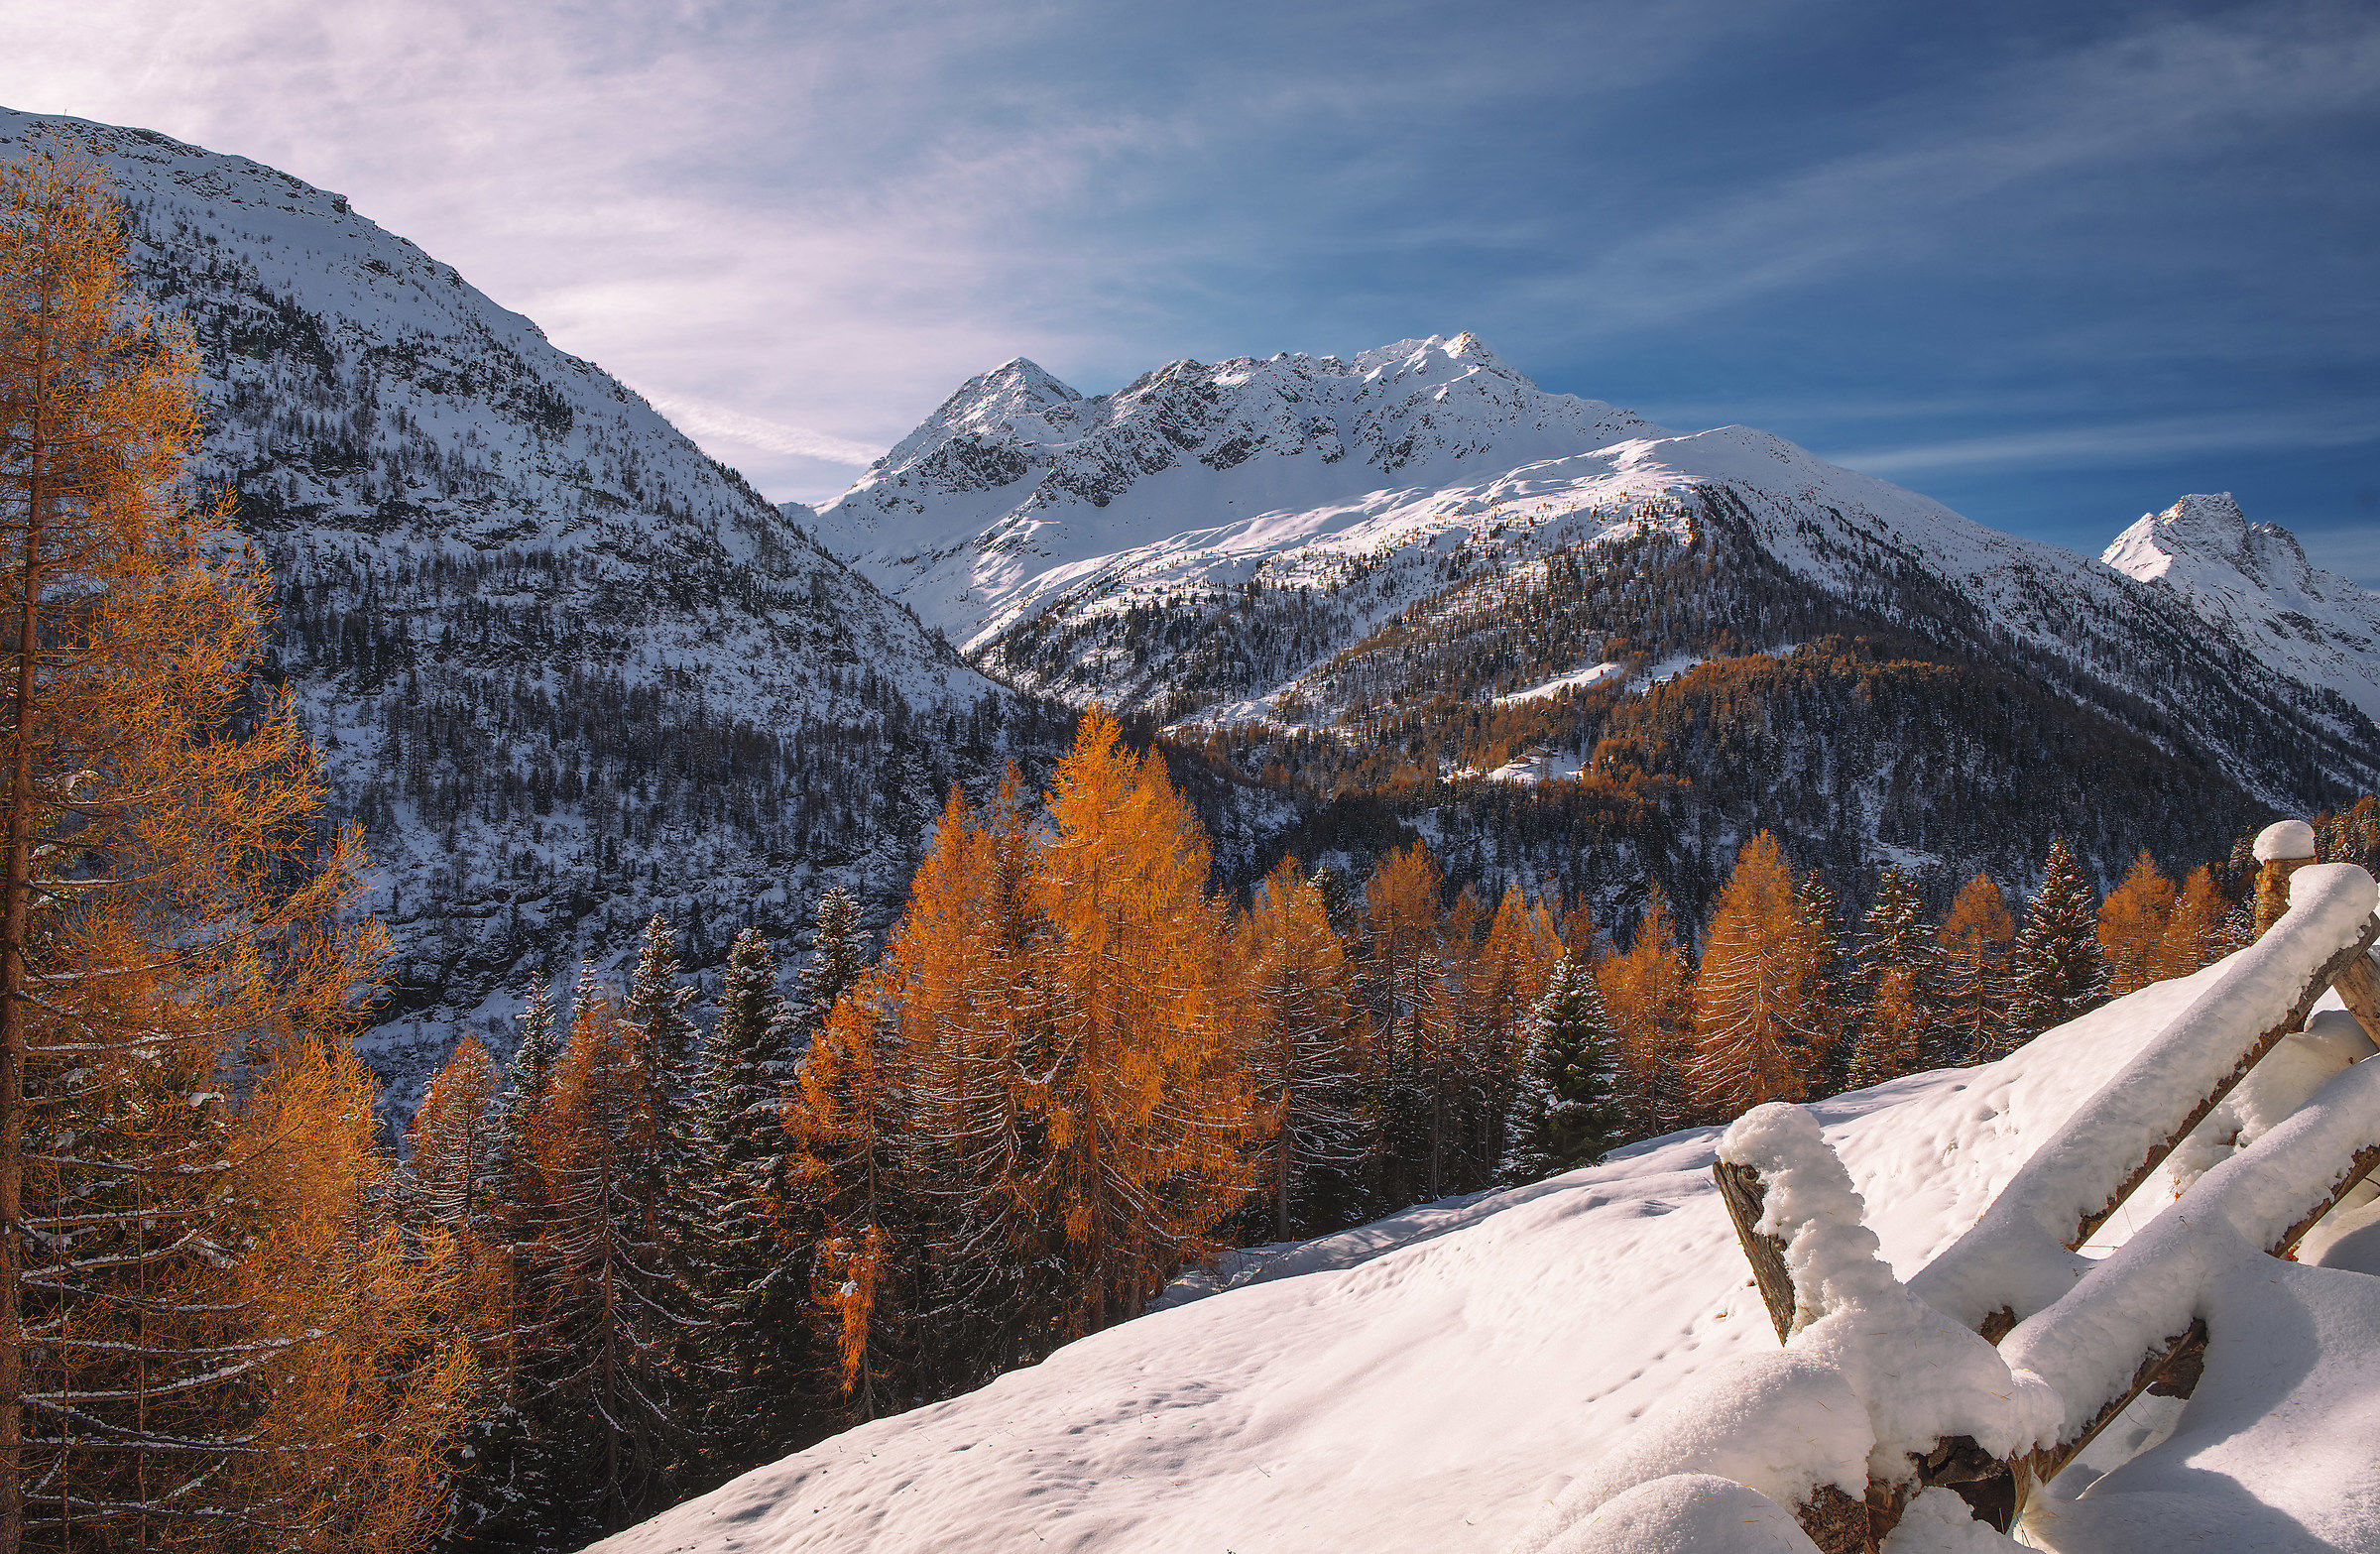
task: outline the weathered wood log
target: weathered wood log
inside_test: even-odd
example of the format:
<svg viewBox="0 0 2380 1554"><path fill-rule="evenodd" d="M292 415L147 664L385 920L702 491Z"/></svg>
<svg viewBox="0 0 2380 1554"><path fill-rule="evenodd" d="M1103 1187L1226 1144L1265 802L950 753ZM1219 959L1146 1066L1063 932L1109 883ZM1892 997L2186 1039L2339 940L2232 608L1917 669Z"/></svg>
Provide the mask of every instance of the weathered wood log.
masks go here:
<svg viewBox="0 0 2380 1554"><path fill-rule="evenodd" d="M2255 839L2252 852L2259 865L2255 888L2254 922L2256 936L2260 937L2283 915L2289 904L2288 879L2299 869L2315 862L2319 843L2311 826L2303 821L2282 821L2266 827Z"/></svg>
<svg viewBox="0 0 2380 1554"><path fill-rule="evenodd" d="M2209 1337L2203 1319L2194 1319L2188 1330L2167 1340L2163 1351L2143 1358L2127 1390L2103 1404L2087 1427L2073 1439L2032 1454L2020 1464L2043 1484L2069 1464L2144 1390L2157 1395L2189 1398L2202 1376ZM2319 1222L2336 1206L2350 1190L2380 1168L2380 1145L2357 1149L2323 1197L2264 1250L2275 1257L2288 1256Z"/></svg>
<svg viewBox="0 0 2380 1554"><path fill-rule="evenodd" d="M2380 1047L2380 969L2376 969L2372 957L2367 955L2346 967L2333 984L2346 1008L2362 1026L2366 1035Z"/></svg>
<svg viewBox="0 0 2380 1554"><path fill-rule="evenodd" d="M2165 1375L2186 1351L2194 1347L2202 1353L2206 1338L2205 1323L2195 1319L2188 1330L2167 1340L2163 1351L2146 1357L2137 1368L2132 1381L2118 1396L2105 1402L2084 1428L2073 1438L2028 1454L2021 1462L2035 1483L2047 1484L2094 1440L2137 1397Z"/></svg>
<svg viewBox="0 0 2380 1554"><path fill-rule="evenodd" d="M2172 1354L2160 1377L2146 1389L2152 1395L2188 1399L2193 1395L2203 1375L2206 1347L2205 1341L2193 1332Z"/></svg>
<svg viewBox="0 0 2380 1554"><path fill-rule="evenodd" d="M1971 1437L1960 1436L1940 1443L1917 1464L1919 1488L1947 1487L1967 1502L1971 1515L2004 1534L2011 1528L2026 1486L2021 1467L1988 1454Z"/></svg>
<svg viewBox="0 0 2380 1554"><path fill-rule="evenodd" d="M1869 1506L1864 1500L1853 1497L1833 1485L1822 1486L1809 1500L1794 1509L1798 1522L1823 1554L1875 1554L1879 1536L1873 1529Z"/></svg>
<svg viewBox="0 0 2380 1554"><path fill-rule="evenodd" d="M1754 1168L1726 1161L1714 1161L1713 1174L1781 1344L1789 1339L1795 1328L1796 1298L1793 1282L1785 1261L1785 1243L1756 1229L1763 1212L1766 1190Z"/></svg>
<svg viewBox="0 0 2380 1554"><path fill-rule="evenodd" d="M2260 937L2273 926L2286 911L2289 898L2288 880L2297 870L2317 862L2312 856L2292 858L2278 858L2267 860L2260 865L2256 882L2254 912L2255 933Z"/></svg>
<svg viewBox="0 0 2380 1554"><path fill-rule="evenodd" d="M2294 1225L2269 1251L2274 1256L2287 1256L2323 1217L2335 1209L2346 1194L2380 1167L2380 1147L2367 1147L2356 1152L2350 1159L2347 1170L2323 1201Z"/></svg>

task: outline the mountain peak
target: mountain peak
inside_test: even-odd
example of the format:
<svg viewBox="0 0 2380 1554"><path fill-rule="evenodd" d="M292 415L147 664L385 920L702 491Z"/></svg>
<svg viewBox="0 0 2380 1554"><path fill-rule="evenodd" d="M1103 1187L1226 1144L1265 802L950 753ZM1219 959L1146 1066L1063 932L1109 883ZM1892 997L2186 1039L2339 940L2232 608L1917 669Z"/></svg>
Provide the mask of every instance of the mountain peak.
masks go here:
<svg viewBox="0 0 2380 1554"><path fill-rule="evenodd" d="M2336 691L2375 719L2380 711L2380 595L2312 565L2296 536L2278 524L2250 522L2230 493L2189 494L2161 513L2147 514L2124 531L2102 553L2102 562L2135 580L2173 591L2199 616L2234 635L2303 681Z"/></svg>
<svg viewBox="0 0 2380 1554"><path fill-rule="evenodd" d="M1359 372L1375 373L1392 371L1429 372L1449 365L1497 373L1534 388L1534 383L1503 360L1476 333L1463 331L1451 336L1432 335L1425 338L1402 340L1357 353L1350 362Z"/></svg>
<svg viewBox="0 0 2380 1554"><path fill-rule="evenodd" d="M2232 493L2190 493L2162 512L2144 515L2114 539L2100 556L2106 564L2140 581L2162 579L2180 584L2182 572L2201 573L2212 567L2236 572L2268 586L2278 581L2302 589L2311 581L2303 549L2290 531L2270 523L2250 524Z"/></svg>

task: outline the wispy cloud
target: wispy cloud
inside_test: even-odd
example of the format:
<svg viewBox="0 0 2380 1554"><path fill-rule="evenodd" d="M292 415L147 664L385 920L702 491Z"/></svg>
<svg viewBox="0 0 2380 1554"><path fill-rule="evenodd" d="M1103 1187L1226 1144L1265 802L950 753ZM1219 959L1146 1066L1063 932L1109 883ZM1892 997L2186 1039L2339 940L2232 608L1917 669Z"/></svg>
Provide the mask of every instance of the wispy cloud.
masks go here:
<svg viewBox="0 0 2380 1554"><path fill-rule="evenodd" d="M856 467L868 466L885 451L884 445L859 442L750 416L729 408L672 395L648 395L649 402L674 424L700 442L722 442L774 453Z"/></svg>
<svg viewBox="0 0 2380 1554"><path fill-rule="evenodd" d="M2319 416L2265 414L2189 416L2037 429L1901 446L1885 446L1825 454L1832 462L1881 476L1916 476L1943 471L2015 467L2053 469L2111 464L2133 464L2180 455L2198 457L2229 451L2319 449L2380 445L2380 401L2334 405Z"/></svg>
<svg viewBox="0 0 2380 1554"><path fill-rule="evenodd" d="M2269 139L2277 129L2316 122L2380 101L2380 14L2327 6L2251 7L2235 18L2160 20L2068 55L2017 60L1973 82L1956 99L1914 98L1871 113L1875 142L1597 245L1582 263L1532 282L1531 294L1548 305L1584 299L1574 326L1596 333L1660 326L1818 282L1847 267L1938 258L1955 245L2010 240L2008 196L2029 186L2042 208L2055 211L2074 195L2060 178L2110 173Z"/></svg>

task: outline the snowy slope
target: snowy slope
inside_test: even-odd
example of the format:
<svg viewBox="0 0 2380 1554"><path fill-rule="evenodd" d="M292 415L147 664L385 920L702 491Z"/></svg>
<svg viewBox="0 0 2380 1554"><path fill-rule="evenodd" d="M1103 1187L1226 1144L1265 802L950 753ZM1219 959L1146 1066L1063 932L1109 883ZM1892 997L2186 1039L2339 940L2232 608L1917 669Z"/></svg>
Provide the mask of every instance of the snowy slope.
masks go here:
<svg viewBox="0 0 2380 1554"><path fill-rule="evenodd" d="M1723 1363L1778 1344L1709 1176L1716 1133L1700 1130L1643 1144L1602 1167L1475 1200L1421 1208L1358 1231L1240 1262L1240 1286L1159 1311L1073 1345L975 1393L852 1430L595 1546L609 1554L774 1554L794 1550L990 1550L1039 1546L1128 1550L1500 1551L1633 1423ZM1918 1075L1814 1108L1859 1191L1888 1261L1905 1278L1973 1224L2030 1151L2222 973L2215 968L2109 1005L1988 1067ZM2062 1502L2180 1413L2185 1434L2205 1411L2150 1399L2054 1488ZM2380 1503L2347 1485L2325 1514L2338 1547L2380 1548ZM2122 1242L2171 1196L2155 1179L2092 1245ZM2349 1328L2374 1302L2341 1305L2334 1289L2306 1297ZM2093 1554L2152 1545L2074 1538L2058 1546ZM2242 1384L2212 1375L2210 1398Z"/></svg>
<svg viewBox="0 0 2380 1554"><path fill-rule="evenodd" d="M2162 513L2145 515L2108 545L2101 558L2108 566L2151 587L2172 590L2198 615L2249 645L2260 657L2311 685L2332 689L2373 718L2380 719L2380 596L2347 579L2312 566L2295 537L2276 524L2250 524L2230 493L2188 495Z"/></svg>
<svg viewBox="0 0 2380 1554"><path fill-rule="evenodd" d="M335 810L365 822L379 887L371 901L393 927L397 996L372 1054L385 1073L409 1081L452 1038L451 1017L505 1011L503 991L538 963L564 978L581 956L612 964L652 909L707 929L688 948L715 958L755 900L778 930L806 915L814 891L842 879L881 902L904 884L913 799L930 807L946 777L907 726L1012 700L619 383L334 194L267 167L140 131L0 111L0 156L54 129L85 142L112 170L130 220L134 278L160 310L188 320L202 349L207 426L194 477L237 489L241 522L273 563L282 623L277 660L327 763Z"/></svg>
<svg viewBox="0 0 2380 1554"><path fill-rule="evenodd" d="M2296 779L2256 726L2276 716L2302 724L2336 781L2371 780L2370 723L2320 695L2305 661L2106 563L1988 530L1928 499L1744 426L1673 433L1611 405L1544 392L1470 334L1399 343L1354 356L1173 363L1111 395L1088 399L1021 359L972 380L816 519L820 539L1007 676L1071 698L1153 707L1168 717L1326 727L1357 695L1330 673L1393 624L1409 635L1463 631L1452 597L1467 578L1525 586L1558 558L1593 568L1608 544L1653 534L1725 543L1711 590L1742 589L1757 568L1804 596L2038 678L2049 665L2069 697L2110 716L2184 692L2209 709L2202 756L2248 789L2284 799ZM1450 691L1484 701L1511 686L1429 683L1411 695Z"/></svg>

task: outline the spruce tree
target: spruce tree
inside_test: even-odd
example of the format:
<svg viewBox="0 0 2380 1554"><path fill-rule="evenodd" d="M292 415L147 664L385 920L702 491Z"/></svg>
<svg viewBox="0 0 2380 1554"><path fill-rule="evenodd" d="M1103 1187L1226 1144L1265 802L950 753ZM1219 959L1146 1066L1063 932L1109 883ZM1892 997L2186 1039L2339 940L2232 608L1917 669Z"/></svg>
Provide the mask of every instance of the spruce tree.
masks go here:
<svg viewBox="0 0 2380 1554"><path fill-rule="evenodd" d="M854 985L868 963L859 902L845 888L836 885L821 896L815 910L815 925L810 954L796 976L798 994L791 1011L794 1020L785 1058L795 1058L822 1027L835 1003Z"/></svg>
<svg viewBox="0 0 2380 1554"><path fill-rule="evenodd" d="M809 1363L807 1286L800 1269L807 1248L788 1244L791 1216L783 1174L784 1135L780 1115L793 1017L778 988L777 970L768 940L750 927L735 939L726 964L718 1017L705 1043L705 1061L691 1103L700 1169L687 1189L698 1245L688 1250L689 1274L705 1307L706 1326L696 1356L706 1380L702 1425L703 1449L715 1467L741 1468L790 1450L800 1422Z"/></svg>
<svg viewBox="0 0 2380 1554"><path fill-rule="evenodd" d="M1859 978L1863 993L1858 1039L1847 1076L1850 1088L1863 1088L1931 1066L1942 1057L1933 1034L1933 1003L1924 973L1930 938L1918 894L1896 867L1886 869L1875 899L1862 921Z"/></svg>
<svg viewBox="0 0 2380 1554"><path fill-rule="evenodd" d="M1583 954L1572 953L1563 959L1529 1019L1530 1034L1501 1174L1505 1182L1518 1185L1600 1162L1621 1136L1623 1126L1615 1046L1593 974Z"/></svg>
<svg viewBox="0 0 2380 1554"><path fill-rule="evenodd" d="M2096 933L2098 901L2062 836L2055 840L2045 864L2043 884L2031 902L2010 956L2010 1022L2012 1035L2019 1043L2082 1015L2103 1001L2104 970Z"/></svg>
<svg viewBox="0 0 2380 1554"><path fill-rule="evenodd" d="M516 1017L521 1033L507 1071L508 1085L500 1107L500 1168L508 1174L515 1168L529 1115L542 1103L548 1088L559 1044L556 1011L546 979L541 969L533 974L523 991L524 1009Z"/></svg>

